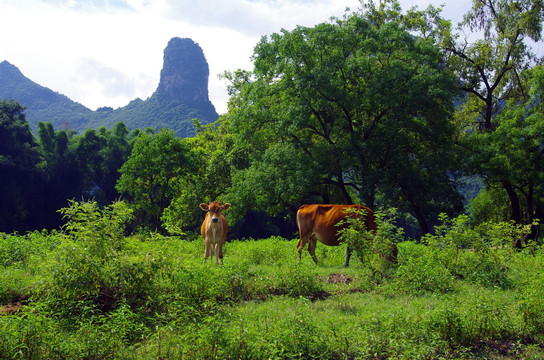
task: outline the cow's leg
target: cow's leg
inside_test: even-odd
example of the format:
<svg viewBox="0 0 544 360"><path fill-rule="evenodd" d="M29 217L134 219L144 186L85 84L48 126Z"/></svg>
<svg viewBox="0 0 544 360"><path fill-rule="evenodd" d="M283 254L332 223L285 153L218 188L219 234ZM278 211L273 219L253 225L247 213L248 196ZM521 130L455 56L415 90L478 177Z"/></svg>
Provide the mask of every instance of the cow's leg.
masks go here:
<svg viewBox="0 0 544 360"><path fill-rule="evenodd" d="M300 261L301 259L301 255L302 251L306 244L307 240L307 238L303 236L300 236L300 239L297 245L298 260Z"/></svg>
<svg viewBox="0 0 544 360"><path fill-rule="evenodd" d="M219 264L219 244L214 244L214 249L215 261L216 265Z"/></svg>
<svg viewBox="0 0 544 360"><path fill-rule="evenodd" d="M217 260L221 260L221 263L223 263L223 245L218 243L219 244L216 244L215 252L216 256L216 264L219 264L219 261Z"/></svg>
<svg viewBox="0 0 544 360"><path fill-rule="evenodd" d="M212 256L212 245L208 239L205 239L205 247L204 262L210 257Z"/></svg>
<svg viewBox="0 0 544 360"><path fill-rule="evenodd" d="M312 258L316 265L318 262L318 260L315 254L315 252L317 240L315 236L311 236L309 239L308 244L308 251L310 254Z"/></svg>
<svg viewBox="0 0 544 360"><path fill-rule="evenodd" d="M346 256L345 265L343 266L348 267L349 265L349 261L351 256L351 252L352 252L351 248L348 244L346 251Z"/></svg>

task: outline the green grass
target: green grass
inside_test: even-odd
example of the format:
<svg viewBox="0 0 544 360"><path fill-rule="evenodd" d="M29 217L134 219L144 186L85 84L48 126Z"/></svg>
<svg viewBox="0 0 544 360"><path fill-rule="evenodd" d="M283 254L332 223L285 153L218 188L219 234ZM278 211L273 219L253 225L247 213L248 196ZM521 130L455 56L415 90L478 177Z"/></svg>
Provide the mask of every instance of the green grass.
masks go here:
<svg viewBox="0 0 544 360"><path fill-rule="evenodd" d="M498 257L475 257L473 250L462 249L454 260L446 249L407 242L399 244L399 264L386 268L352 259L349 269L343 267L345 247L317 246L318 266L305 251L301 263L296 260L296 240L277 238L228 242L225 247L224 265L203 262L204 247L201 240L188 241L196 237L164 237L153 234L121 238L120 250L92 253L88 244L64 238L61 234L35 233L31 235L6 235L0 238L0 254L5 254L0 269L0 298L3 305L22 302L21 310L0 316L0 358L31 359L264 359L512 359L516 358L535 359L544 357L544 251L540 248L512 254L508 248ZM498 268L502 281L496 282Z"/></svg>

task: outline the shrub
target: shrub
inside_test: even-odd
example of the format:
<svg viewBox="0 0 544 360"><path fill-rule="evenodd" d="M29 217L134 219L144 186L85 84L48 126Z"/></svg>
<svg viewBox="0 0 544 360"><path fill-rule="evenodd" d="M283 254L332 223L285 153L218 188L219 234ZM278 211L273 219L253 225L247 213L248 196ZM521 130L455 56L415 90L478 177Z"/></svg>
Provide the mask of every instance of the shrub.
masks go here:
<svg viewBox="0 0 544 360"><path fill-rule="evenodd" d="M395 225L397 214L397 210L393 208L386 212L379 211L374 214L377 227L375 232L366 228L365 221L367 215L365 210L350 210L354 216L348 216L345 221L340 222L338 226L346 225L339 230L339 240L346 243L357 255L364 262L368 264L375 273L385 275L387 270L395 263L397 255L397 243L404 241L404 230Z"/></svg>
<svg viewBox="0 0 544 360"><path fill-rule="evenodd" d="M60 210L69 219L61 236L61 244L55 252L50 266L51 276L43 291L63 299L81 300L86 299L92 300L106 310L110 309L123 299L134 305L141 305L152 297L155 277L164 263L164 259L145 253L131 253L128 240L124 235L124 226L131 216L131 210L122 202L116 202L100 211L96 202L79 203L72 200L70 207Z"/></svg>
<svg viewBox="0 0 544 360"><path fill-rule="evenodd" d="M514 253L513 242L522 237L530 230L526 227L518 226L510 222L493 223L489 222L481 224L476 227L472 226L470 219L467 215L461 215L455 218L451 218L441 213L440 218L442 224L435 227L436 233L425 235L421 241L436 250L436 254L453 275L458 278L480 283L486 286L508 287L510 283L508 279L508 273L511 259Z"/></svg>

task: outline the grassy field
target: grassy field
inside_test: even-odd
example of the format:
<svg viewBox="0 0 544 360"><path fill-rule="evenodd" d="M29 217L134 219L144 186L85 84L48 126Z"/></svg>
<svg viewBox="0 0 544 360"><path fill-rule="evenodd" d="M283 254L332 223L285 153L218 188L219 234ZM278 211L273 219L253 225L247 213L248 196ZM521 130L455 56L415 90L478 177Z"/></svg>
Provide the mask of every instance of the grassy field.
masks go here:
<svg viewBox="0 0 544 360"><path fill-rule="evenodd" d="M482 232L459 232L460 227L453 224L421 244L410 241L399 242L398 264L389 264L370 252L362 263L353 258L349 268L343 268L345 246L329 247L318 244L317 253L320 263L316 266L305 251L301 263L296 260L296 240L279 238L256 240L236 240L226 244L224 264L203 263L204 243L195 235L172 238L149 233L126 237L115 230L118 224L108 216L95 218L66 233L0 234L0 359L407 359L544 359L544 251L537 245L520 252L492 241L506 237L507 231L497 225L484 237ZM485 250L479 240L487 244Z"/></svg>

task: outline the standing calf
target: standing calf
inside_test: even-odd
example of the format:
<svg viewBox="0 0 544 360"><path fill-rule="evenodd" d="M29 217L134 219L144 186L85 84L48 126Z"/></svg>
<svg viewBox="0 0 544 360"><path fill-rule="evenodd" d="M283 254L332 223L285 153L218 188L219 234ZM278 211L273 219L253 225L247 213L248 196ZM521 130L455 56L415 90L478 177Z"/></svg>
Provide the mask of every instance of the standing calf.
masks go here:
<svg viewBox="0 0 544 360"><path fill-rule="evenodd" d="M203 223L201 227L201 234L204 239L205 247L204 262L208 257L212 256L212 251L215 251L216 264L219 264L219 258L223 263L223 247L227 238L227 221L225 217L221 212L223 210L227 210L230 206L229 202L222 205L220 202L213 201L208 204L203 203L199 205L202 210L207 212Z"/></svg>

